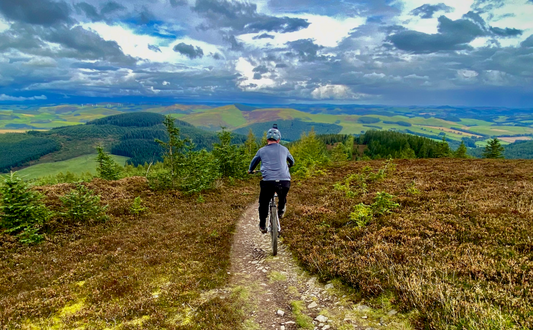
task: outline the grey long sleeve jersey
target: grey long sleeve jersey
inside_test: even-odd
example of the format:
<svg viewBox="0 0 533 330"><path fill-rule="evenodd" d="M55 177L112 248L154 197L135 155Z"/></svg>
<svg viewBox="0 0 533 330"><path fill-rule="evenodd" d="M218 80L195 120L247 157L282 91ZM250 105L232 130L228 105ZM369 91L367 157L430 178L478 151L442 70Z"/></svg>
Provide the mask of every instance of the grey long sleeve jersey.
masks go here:
<svg viewBox="0 0 533 330"><path fill-rule="evenodd" d="M261 163L260 169L264 181L289 180L291 179L288 167L294 165L294 159L287 148L277 143L273 143L260 148L250 163L249 172L253 171L260 161Z"/></svg>

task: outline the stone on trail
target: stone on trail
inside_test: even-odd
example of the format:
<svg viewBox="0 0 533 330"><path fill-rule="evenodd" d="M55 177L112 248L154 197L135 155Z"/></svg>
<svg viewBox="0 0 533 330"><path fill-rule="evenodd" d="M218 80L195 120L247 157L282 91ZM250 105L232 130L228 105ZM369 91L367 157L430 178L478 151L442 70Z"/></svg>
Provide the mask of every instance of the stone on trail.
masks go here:
<svg viewBox="0 0 533 330"><path fill-rule="evenodd" d="M334 285L330 283L331 284L327 284L325 287L325 289L333 289L334 287Z"/></svg>
<svg viewBox="0 0 533 330"><path fill-rule="evenodd" d="M277 316L278 315L282 317L284 316L285 312L281 310L277 310L276 314L277 312Z"/></svg>
<svg viewBox="0 0 533 330"><path fill-rule="evenodd" d="M318 307L318 304L316 302L312 302L312 303L308 305L309 310L310 309Z"/></svg>
<svg viewBox="0 0 533 330"><path fill-rule="evenodd" d="M315 319L317 321L321 323L323 323L327 322L328 318L326 316L322 315L318 315Z"/></svg>

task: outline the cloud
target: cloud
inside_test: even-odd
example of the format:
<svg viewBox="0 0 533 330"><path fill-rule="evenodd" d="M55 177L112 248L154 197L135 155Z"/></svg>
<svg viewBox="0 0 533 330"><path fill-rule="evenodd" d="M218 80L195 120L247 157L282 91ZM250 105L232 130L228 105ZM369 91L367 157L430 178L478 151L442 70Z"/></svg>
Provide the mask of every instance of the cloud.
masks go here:
<svg viewBox="0 0 533 330"><path fill-rule="evenodd" d="M161 53L162 52L160 48L158 46L149 44L148 47L148 49L152 50L152 51Z"/></svg>
<svg viewBox="0 0 533 330"><path fill-rule="evenodd" d="M0 94L0 101L14 101L19 102L23 101L36 100L45 100L48 98L44 95L31 97L17 97L11 96L4 94Z"/></svg>
<svg viewBox="0 0 533 330"><path fill-rule="evenodd" d="M478 24L469 19L465 19L451 20L444 16L440 16L438 20L439 24L438 29L439 33L435 34L428 34L416 31L408 30L398 32L390 36L389 39L398 49L409 51L416 53L429 53L443 51L467 49L472 48L467 44L479 37L484 36L488 33L482 29Z"/></svg>
<svg viewBox="0 0 533 330"><path fill-rule="evenodd" d="M0 12L6 19L14 21L45 26L49 26L61 23L67 23L71 22L70 16L70 9L66 2L62 1L58 2L47 0L18 0L14 1L10 0L2 0L0 3Z"/></svg>
<svg viewBox="0 0 533 330"><path fill-rule="evenodd" d="M264 39L274 39L274 36L266 33L263 33L263 34L255 36L252 38L253 40Z"/></svg>
<svg viewBox="0 0 533 330"><path fill-rule="evenodd" d="M125 10L126 8L122 5L114 1L109 1L105 3L101 6L100 13L102 15L107 15L113 13L117 11Z"/></svg>
<svg viewBox="0 0 533 330"><path fill-rule="evenodd" d="M256 4L240 2L237 1L233 2L225 0L197 0L195 5L192 9L203 17L207 19L206 23L199 27L203 29L230 28L240 33L255 33L263 31L272 32L279 32L283 33L292 32L308 27L309 23L305 19L297 18L270 16L258 13Z"/></svg>
<svg viewBox="0 0 533 330"><path fill-rule="evenodd" d="M523 32L522 30L511 28L507 28L503 29L498 27L491 27L490 30L492 32L496 35L503 37L513 37L521 35Z"/></svg>
<svg viewBox="0 0 533 330"><path fill-rule="evenodd" d="M132 58L125 55L115 41L107 41L92 31L87 30L80 26L77 26L71 29L64 27L53 29L48 29L42 32L42 37L47 41L59 44L63 47L63 55L69 57L89 59L104 59L113 62L131 65L136 61Z"/></svg>
<svg viewBox="0 0 533 330"><path fill-rule="evenodd" d="M194 47L193 45L189 45L182 42L174 46L173 50L192 59L198 58L202 58L204 54L202 49L199 47Z"/></svg>
<svg viewBox="0 0 533 330"><path fill-rule="evenodd" d="M81 2L76 4L75 7L78 11L79 12L83 12L86 16L88 18L93 21L98 21L102 19L102 17L94 6L85 2Z"/></svg>
<svg viewBox="0 0 533 330"><path fill-rule="evenodd" d="M422 17L420 18L426 19L433 18L433 15L437 12L443 11L447 13L452 12L453 8L448 6L443 3L440 3L436 5L425 4L412 10L411 13L412 15Z"/></svg>
<svg viewBox="0 0 533 330"><path fill-rule="evenodd" d="M337 85L327 84L316 88L311 92L311 96L315 99L358 99L364 96L361 94L354 94L348 86L342 85Z"/></svg>
<svg viewBox="0 0 533 330"><path fill-rule="evenodd" d="M521 43L521 47L528 48L533 48L533 35L531 35Z"/></svg>
<svg viewBox="0 0 533 330"><path fill-rule="evenodd" d="M296 51L297 55L301 61L306 61L310 62L318 60L324 58L318 55L318 51L324 48L324 47L315 44L312 39L302 39L286 43L292 50Z"/></svg>

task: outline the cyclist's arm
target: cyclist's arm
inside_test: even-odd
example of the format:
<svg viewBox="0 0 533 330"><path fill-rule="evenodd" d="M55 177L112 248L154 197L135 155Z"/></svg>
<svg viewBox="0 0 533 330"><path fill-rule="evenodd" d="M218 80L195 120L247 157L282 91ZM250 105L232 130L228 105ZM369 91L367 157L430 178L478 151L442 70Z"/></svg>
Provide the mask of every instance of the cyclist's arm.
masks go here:
<svg viewBox="0 0 533 330"><path fill-rule="evenodd" d="M295 161L293 157L290 153L289 151L287 154L287 158L288 166L291 167L294 165Z"/></svg>
<svg viewBox="0 0 533 330"><path fill-rule="evenodd" d="M259 163L261 160L261 159L258 152L252 160L249 167L248 173L251 173Z"/></svg>

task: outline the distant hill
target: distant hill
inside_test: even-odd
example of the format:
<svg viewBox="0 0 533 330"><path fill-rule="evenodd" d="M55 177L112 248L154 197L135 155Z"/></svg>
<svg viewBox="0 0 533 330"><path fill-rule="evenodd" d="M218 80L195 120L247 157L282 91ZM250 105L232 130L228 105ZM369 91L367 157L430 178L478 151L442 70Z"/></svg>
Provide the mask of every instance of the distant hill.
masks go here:
<svg viewBox="0 0 533 330"><path fill-rule="evenodd" d="M343 127L335 124L326 124L322 123L306 122L299 120L280 120L276 121L257 123L234 130L235 133L246 135L250 129L257 137L261 137L266 131L272 127L272 124L276 123L282 135L282 139L288 141L294 141L299 139L304 132L308 132L313 128L317 134L339 134Z"/></svg>
<svg viewBox="0 0 533 330"><path fill-rule="evenodd" d="M147 112L133 112L109 116L91 121L83 125L70 126L55 128L48 131L32 131L22 134L18 133L0 134L0 147L3 151L0 160L0 171L6 171L33 163L43 163L68 160L77 157L94 153L96 145L102 145L107 150L116 155L129 157L129 163L136 164L141 164L162 159L163 149L153 140L157 138L164 141L168 141L168 135L163 124L164 116L160 114ZM176 119L176 125L180 130L180 136L191 139L197 149L204 149L211 150L214 143L219 141L216 133L199 129L188 123ZM247 138L242 135L235 135L234 143L242 143Z"/></svg>

